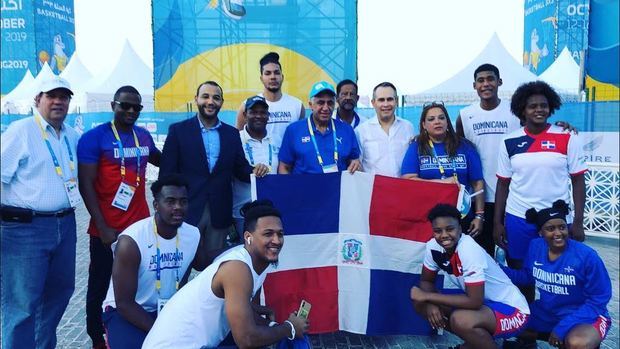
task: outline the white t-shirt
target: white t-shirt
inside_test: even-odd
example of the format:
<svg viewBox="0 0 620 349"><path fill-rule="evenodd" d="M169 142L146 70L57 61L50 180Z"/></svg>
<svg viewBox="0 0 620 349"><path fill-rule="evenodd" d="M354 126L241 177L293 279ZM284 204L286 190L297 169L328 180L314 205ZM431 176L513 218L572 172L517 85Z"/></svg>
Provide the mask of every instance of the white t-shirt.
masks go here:
<svg viewBox="0 0 620 349"><path fill-rule="evenodd" d="M267 274L274 267L270 265L264 272L259 275L254 271L250 255L243 245L232 248L221 255L205 270L181 289L166 305L158 317L143 343L142 349L166 349L170 348L185 349L193 349L205 346L211 348L217 347L230 331L230 327L225 312L225 300L216 296L212 290L212 281L220 266L224 261L237 260L244 262L252 272L253 280L253 295L255 295L262 285Z"/></svg>
<svg viewBox="0 0 620 349"><path fill-rule="evenodd" d="M389 130L389 135L384 131L379 122L378 117L374 117L364 122L357 127L355 131L360 147L360 158L364 172L393 177L400 177L402 162L410 142L414 136L413 125L408 121L398 117L394 121Z"/></svg>
<svg viewBox="0 0 620 349"><path fill-rule="evenodd" d="M500 104L492 110L485 110L480 107L480 103L475 103L462 109L460 115L464 131L465 138L471 141L476 147L481 159L485 184L485 202L493 203L495 200L495 192L497 181L496 173L497 171L497 159L499 150L499 146L504 136L520 128L520 120L510 111L510 103L507 101L500 101Z"/></svg>
<svg viewBox="0 0 620 349"><path fill-rule="evenodd" d="M247 131L246 126L240 131L240 135L246 159L253 166L260 163L264 164L270 167L270 174L277 174L279 146L274 145L268 134L260 141L252 138ZM243 205L251 200L251 183L243 182L235 178L233 181L233 209L232 216L235 218L241 218L240 209Z"/></svg>
<svg viewBox="0 0 620 349"><path fill-rule="evenodd" d="M525 212L532 207L538 210L550 207L557 200L561 199L567 202L571 202L570 198L569 187L570 176L582 174L587 171L581 141L578 136L565 131L560 127L553 125L549 125L548 129L537 135L530 134L522 128L506 136L499 146L499 152L497 172L497 177L511 179L506 206L506 212L525 219Z"/></svg>
<svg viewBox="0 0 620 349"><path fill-rule="evenodd" d="M267 132L272 138L274 146L275 145L279 148L281 144L284 133L288 125L300 119L302 106L302 102L298 99L292 96L283 93L279 101L273 102L266 100L269 107L269 118L267 126ZM260 96L264 97L262 92Z"/></svg>
<svg viewBox="0 0 620 349"><path fill-rule="evenodd" d="M140 263L138 271L138 280L135 301L148 312L156 312L158 298L166 299L171 297L176 291L176 284L177 274L180 281L193 260L195 255L200 237L199 229L184 222L177 230L179 248L177 256L176 238L166 240L160 236L155 237L153 226L154 217L148 217L133 224L123 231L118 237L126 236L134 240L140 250ZM104 310L108 306L116 308L113 279L111 279L105 300L102 306ZM157 254L157 240L160 247L160 259L161 287L159 295L156 288ZM112 250L115 251L116 241L112 246Z"/></svg>
<svg viewBox="0 0 620 349"><path fill-rule="evenodd" d="M448 258L445 249L438 244L435 239L429 240L426 245L423 267L432 272L437 273L440 269L444 271L445 277L464 292L466 285L477 285L484 284L484 299L506 304L518 309L525 314L530 314L529 306L525 298L518 289L490 256L468 235L462 234L454 253Z"/></svg>

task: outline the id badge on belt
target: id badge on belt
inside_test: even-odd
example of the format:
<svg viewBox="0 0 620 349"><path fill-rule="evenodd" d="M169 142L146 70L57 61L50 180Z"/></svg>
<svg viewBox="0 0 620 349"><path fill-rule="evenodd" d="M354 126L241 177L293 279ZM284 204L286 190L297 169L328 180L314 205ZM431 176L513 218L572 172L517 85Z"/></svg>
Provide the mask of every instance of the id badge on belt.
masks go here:
<svg viewBox="0 0 620 349"><path fill-rule="evenodd" d="M70 204L71 207L75 207L81 203L81 197L78 188L77 182L75 178L73 178L64 182L64 185L65 191L69 200Z"/></svg>
<svg viewBox="0 0 620 349"><path fill-rule="evenodd" d="M338 168L336 163L330 165L326 165L322 166L323 173L333 173L338 172Z"/></svg>
<svg viewBox="0 0 620 349"><path fill-rule="evenodd" d="M112 203L112 206L120 209L126 212L135 193L136 188L123 182L121 182Z"/></svg>
<svg viewBox="0 0 620 349"><path fill-rule="evenodd" d="M169 298L168 299L158 298L157 303L157 315L159 316L160 313L167 302L168 302Z"/></svg>

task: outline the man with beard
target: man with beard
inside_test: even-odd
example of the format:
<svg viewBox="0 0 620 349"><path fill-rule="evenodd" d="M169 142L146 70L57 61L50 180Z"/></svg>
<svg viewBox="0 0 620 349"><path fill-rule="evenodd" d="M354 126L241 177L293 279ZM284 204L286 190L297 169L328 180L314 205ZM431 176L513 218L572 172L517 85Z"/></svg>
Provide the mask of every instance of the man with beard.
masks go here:
<svg viewBox="0 0 620 349"><path fill-rule="evenodd" d="M360 125L361 118L355 111L359 97L357 84L353 81L349 79L346 79L339 82L336 87L336 95L338 107L332 116L333 117L342 121L350 125L355 129Z"/></svg>
<svg viewBox="0 0 620 349"><path fill-rule="evenodd" d="M285 132L279 154L279 163L278 174L331 173L347 170L351 173L361 169L359 158L359 146L354 132L350 125L331 117L335 106L335 90L327 81L321 81L314 84L309 93L309 104L312 110L312 114L307 120L300 120L290 125Z"/></svg>
<svg viewBox="0 0 620 349"><path fill-rule="evenodd" d="M259 163L266 164L269 168L269 174L277 174L278 156L279 147L275 145L266 128L269 116L268 105L264 97L258 96L254 96L246 99L244 115L246 122L244 129L240 131L240 135L246 158L251 165ZM235 179L233 185L233 217L236 231L239 237L243 234L243 218L240 213L240 208L246 203L251 201L251 191L250 184Z"/></svg>
<svg viewBox="0 0 620 349"><path fill-rule="evenodd" d="M90 240L89 248L90 254L89 274L86 301L86 314L87 332L93 343L93 348L105 348L104 330L101 318L101 306L108 288L112 269L113 258L110 246L116 239L119 233L135 222L149 216L149 209L146 201L145 186L147 161L159 167L161 152L157 149L149 132L135 125L142 109L140 94L133 86L123 86L117 90L111 103L114 118L112 122L102 124L84 134L79 141L77 149L80 192L91 217L88 229Z"/></svg>
<svg viewBox="0 0 620 349"><path fill-rule="evenodd" d="M395 115L398 100L397 91L394 85L388 82L384 82L377 85L373 90L372 104L376 112L376 117L366 121L355 130L360 146L360 157L364 170L369 173L393 177L399 177L401 173L402 160L414 135L413 126L410 122Z"/></svg>
<svg viewBox="0 0 620 349"><path fill-rule="evenodd" d="M215 81L207 81L199 85L196 93L195 100L198 112L197 116L171 125L164 145L160 169L160 176L172 173L181 173L189 182L189 208L185 222L197 226L204 238L204 249L215 250L223 247L232 222L232 177L248 183L251 172L260 177L270 172L265 164L258 164L254 167L250 166L243 151L239 133L235 128L219 121L218 114L224 102L223 91Z"/></svg>
<svg viewBox="0 0 620 349"><path fill-rule="evenodd" d="M260 59L260 78L264 88L263 92L259 95L265 98L269 106L269 121L267 127L268 132L274 140L274 144L279 147L284 133L288 125L305 117L305 110L302 102L298 99L282 92L282 86L284 79L284 75L282 72L282 67L279 61L279 55L274 52L270 52ZM242 131L245 121L243 114L245 107L242 103L237 115L237 128Z"/></svg>
<svg viewBox="0 0 620 349"><path fill-rule="evenodd" d="M284 338L294 339L301 338L308 328L308 321L292 312L282 324L275 324L273 310L259 305L260 290L267 274L275 269L284 238L281 217L279 212L270 201L255 201L246 205L241 209L245 219L243 238L244 244L235 247L222 254L203 272L191 281L172 298L156 321L143 344L143 348L155 349L162 348L192 349L197 348L216 348L231 331L237 346L241 348L262 347L276 343Z"/></svg>
<svg viewBox="0 0 620 349"><path fill-rule="evenodd" d="M152 184L154 216L143 219L131 225L120 234L117 242L113 244L114 258L112 276L103 305L103 317L110 348L139 348L161 309L167 301L179 288L181 278L193 263L196 269L202 270L206 266L199 262L200 258L193 258L204 253L197 250L200 234L197 228L183 222L188 204L188 188L186 182L179 175L169 175L161 178Z"/></svg>

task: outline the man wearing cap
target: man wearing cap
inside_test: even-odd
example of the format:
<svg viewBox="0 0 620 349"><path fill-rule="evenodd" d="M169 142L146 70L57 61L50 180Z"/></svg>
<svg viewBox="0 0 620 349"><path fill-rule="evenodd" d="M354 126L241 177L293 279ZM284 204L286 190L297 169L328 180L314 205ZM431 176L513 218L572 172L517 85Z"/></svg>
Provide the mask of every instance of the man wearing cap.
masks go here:
<svg viewBox="0 0 620 349"><path fill-rule="evenodd" d="M69 83L59 76L42 82L34 99L36 108L34 116L13 122L2 135L1 150L1 217L1 272L2 348L54 348L56 344L56 328L74 291L76 247L76 225L74 209L80 202L77 180L77 166L76 147L79 136L77 132L64 123L72 94Z"/></svg>
<svg viewBox="0 0 620 349"><path fill-rule="evenodd" d="M261 164L251 167L245 157L238 130L231 126L220 121L218 115L224 101L222 88L214 81L205 81L199 85L196 92L195 101L198 112L195 117L171 125L163 148L159 176L175 173L183 175L188 182L189 206L185 222L198 227L203 237L204 247L208 250L215 250L223 247L232 223L232 183L233 177L248 183L251 172L260 177L270 172L266 166Z"/></svg>
<svg viewBox="0 0 620 349"><path fill-rule="evenodd" d="M156 147L150 134L146 129L134 126L142 109L140 94L133 86L122 86L116 92L110 104L114 115L112 121L102 124L87 132L81 137L77 148L80 191L91 217L88 229L90 240L89 246L90 258L88 283L86 299L86 316L87 332L93 343L93 348L105 348L101 306L107 291L111 275L113 258L110 246L116 239L118 234L135 222L150 216L145 191L147 161L158 167L161 153Z"/></svg>
<svg viewBox="0 0 620 349"><path fill-rule="evenodd" d="M314 84L309 94L309 104L312 111L311 117L291 124L285 131L279 154L279 160L278 173L282 174L319 173L329 173L347 170L352 173L362 168L359 159L360 150L352 126L331 117L335 106L335 98L336 94L333 87L327 82L323 81Z"/></svg>
<svg viewBox="0 0 620 349"><path fill-rule="evenodd" d="M410 122L395 115L398 99L396 87L391 82L384 82L377 85L373 90L372 104L377 116L366 121L355 130L359 142L361 153L360 157L364 170L369 173L393 177L400 177L403 158L414 135L413 126Z"/></svg>
<svg viewBox="0 0 620 349"><path fill-rule="evenodd" d="M264 97L258 95L248 98L245 102L244 116L245 124L244 128L240 132L241 141L246 158L251 166L261 163L267 165L270 174L277 174L279 146L275 144L266 127L268 123L269 115L269 106ZM233 185L233 211L232 213L238 237L243 234L243 224L244 220L240 212L240 208L246 203L251 201L251 197L250 184L235 179Z"/></svg>

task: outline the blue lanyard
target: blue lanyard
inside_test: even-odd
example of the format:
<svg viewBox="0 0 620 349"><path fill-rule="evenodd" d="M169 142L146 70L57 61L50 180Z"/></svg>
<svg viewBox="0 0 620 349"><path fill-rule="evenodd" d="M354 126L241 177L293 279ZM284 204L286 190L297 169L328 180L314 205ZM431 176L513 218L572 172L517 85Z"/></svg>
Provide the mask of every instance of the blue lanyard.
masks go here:
<svg viewBox="0 0 620 349"><path fill-rule="evenodd" d="M41 132L43 138L46 144L48 150L52 158L53 164L54 164L56 173L62 178L64 179L62 169L50 143L47 134L42 125L41 121L38 116L34 116L35 120ZM72 172L75 168L73 156L69 142L67 136L63 135L65 145L66 145L69 156L70 161L69 165Z"/></svg>
<svg viewBox="0 0 620 349"><path fill-rule="evenodd" d="M312 115L307 118L308 129L315 149L318 161L320 166L323 167L323 160L321 154L320 154L311 123ZM334 150L334 162L337 167L338 161L338 151L336 131L335 125L333 119L331 119L331 123L333 136Z"/></svg>
<svg viewBox="0 0 620 349"><path fill-rule="evenodd" d="M125 181L124 180L126 173L125 159L124 154L124 150L123 145L118 132L115 126L112 120L110 123L114 135L117 141L119 148L119 155L121 159L120 171L121 173L121 181ZM132 126L132 131L135 145L137 150L136 155L137 160L136 183L136 187L140 186L140 181L141 177L140 174L141 152L139 141L136 134L135 130Z"/></svg>
<svg viewBox="0 0 620 349"><path fill-rule="evenodd" d="M255 161L254 161L252 148L249 144L249 141L246 141L245 144L246 154L247 152L250 161L250 165L253 166L255 166ZM272 146L270 142L269 142L268 146L269 150L269 166L271 169L272 163Z"/></svg>
<svg viewBox="0 0 620 349"><path fill-rule="evenodd" d="M432 154L439 167L439 170L441 175L441 179L445 179L446 177L444 168L439 159L435 150L433 142L429 139L429 145L431 149ZM454 156L452 159L453 171L453 175L456 179L457 175L457 169L456 164Z"/></svg>

